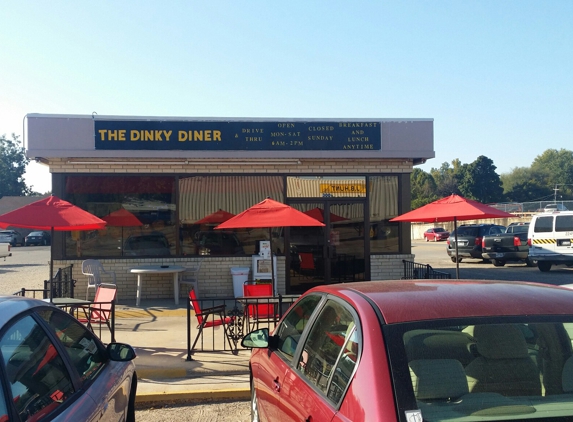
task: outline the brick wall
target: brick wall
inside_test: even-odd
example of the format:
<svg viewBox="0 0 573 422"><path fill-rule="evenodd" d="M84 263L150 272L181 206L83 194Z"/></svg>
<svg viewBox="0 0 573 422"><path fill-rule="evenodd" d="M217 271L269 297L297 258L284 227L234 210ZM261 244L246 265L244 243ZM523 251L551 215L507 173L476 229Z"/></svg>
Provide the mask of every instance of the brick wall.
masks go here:
<svg viewBox="0 0 573 422"><path fill-rule="evenodd" d="M394 255L374 255L370 257L371 271L371 280L392 280L401 279L404 275L404 265L402 260L414 261L414 255L410 254L398 254Z"/></svg>
<svg viewBox="0 0 573 422"><path fill-rule="evenodd" d="M209 298L218 297L234 297L232 274L230 270L233 267L251 267L251 257L210 257L204 258L199 275L199 288L200 296ZM115 271L118 291L118 302L127 301L135 301L137 286L137 275L130 272L133 267L148 265L176 265L188 268L195 267L201 258L159 258L157 259L100 259L105 271ZM170 299L174 297L173 282L173 274L168 273L164 274L142 274L142 300L157 299ZM87 285L87 277L81 273L81 260L60 260L54 262L54 270L73 264L73 277L76 281L75 296L79 298L85 297ZM280 293L285 293L285 256L277 258L277 271L278 289ZM181 285L180 298L188 297L189 286ZM93 290L89 291L89 298L93 299ZM103 282L110 282L112 279L104 279ZM252 280L252 271L249 275L249 280Z"/></svg>

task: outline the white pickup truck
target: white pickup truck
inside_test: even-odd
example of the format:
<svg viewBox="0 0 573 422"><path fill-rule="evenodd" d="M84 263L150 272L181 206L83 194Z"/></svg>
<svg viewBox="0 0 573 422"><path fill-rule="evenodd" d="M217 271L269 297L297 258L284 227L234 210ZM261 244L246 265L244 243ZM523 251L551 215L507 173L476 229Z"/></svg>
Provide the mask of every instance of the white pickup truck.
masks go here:
<svg viewBox="0 0 573 422"><path fill-rule="evenodd" d="M10 249L11 251L11 245L8 243L0 243L0 258L4 258L4 261L7 256L11 256L12 255Z"/></svg>

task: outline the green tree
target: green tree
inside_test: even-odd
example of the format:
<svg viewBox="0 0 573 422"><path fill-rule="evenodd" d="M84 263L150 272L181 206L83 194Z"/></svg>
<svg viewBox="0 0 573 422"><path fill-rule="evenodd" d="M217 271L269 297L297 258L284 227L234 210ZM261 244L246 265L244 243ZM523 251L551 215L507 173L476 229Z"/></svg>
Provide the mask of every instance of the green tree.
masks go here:
<svg viewBox="0 0 573 422"><path fill-rule="evenodd" d="M554 149L548 149L534 159L531 169L541 176L542 174L543 180L541 183L545 183L548 188L552 190L556 187L559 189L559 195L566 197L572 197L573 187L573 151L562 149L558 150Z"/></svg>
<svg viewBox="0 0 573 422"><path fill-rule="evenodd" d="M25 152L18 137L12 133L12 139L8 139L5 135L0 136L0 198L4 196L23 196L31 194L31 189L27 187L24 178L26 167L30 160L25 156Z"/></svg>
<svg viewBox="0 0 573 422"><path fill-rule="evenodd" d="M465 197L485 203L499 202L503 200L503 189L500 177L495 171L497 167L494 165L492 160L484 156L479 156L475 161L467 165L464 169L464 173L461 177L459 187L460 191Z"/></svg>
<svg viewBox="0 0 573 422"><path fill-rule="evenodd" d="M418 208L437 199L436 193L436 184L432 175L416 167L411 174L411 192L412 198L411 205L412 209Z"/></svg>
<svg viewBox="0 0 573 422"><path fill-rule="evenodd" d="M500 177L504 190L504 196L511 202L526 202L542 200L550 196L553 192L548 185L546 180L546 176L528 167L515 167L511 172L503 174Z"/></svg>
<svg viewBox="0 0 573 422"><path fill-rule="evenodd" d="M436 183L436 191L435 193L438 198L442 198L454 194L459 194L460 192L458 186L463 167L459 159L452 160L451 167L449 163L445 162L438 169L432 168L430 172Z"/></svg>

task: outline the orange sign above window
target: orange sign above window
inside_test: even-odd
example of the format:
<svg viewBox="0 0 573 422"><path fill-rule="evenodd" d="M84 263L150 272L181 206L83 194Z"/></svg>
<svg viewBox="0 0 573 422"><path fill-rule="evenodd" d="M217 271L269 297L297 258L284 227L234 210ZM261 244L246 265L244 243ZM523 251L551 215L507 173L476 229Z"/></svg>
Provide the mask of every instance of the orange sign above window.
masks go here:
<svg viewBox="0 0 573 422"><path fill-rule="evenodd" d="M357 184L355 183L351 184L341 183L331 183L325 184L323 182L320 186L320 194L345 194L366 193L366 188L365 183L361 183Z"/></svg>

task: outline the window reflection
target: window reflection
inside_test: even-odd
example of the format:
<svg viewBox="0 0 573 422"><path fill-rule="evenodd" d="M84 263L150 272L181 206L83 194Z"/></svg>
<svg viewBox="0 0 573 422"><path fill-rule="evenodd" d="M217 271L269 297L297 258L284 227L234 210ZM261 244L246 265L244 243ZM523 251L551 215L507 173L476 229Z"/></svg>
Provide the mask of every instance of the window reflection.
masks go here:
<svg viewBox="0 0 573 422"><path fill-rule="evenodd" d="M66 257L134 256L166 256L175 255L176 238L175 219L175 181L174 177L152 176L68 176L66 180L66 198L72 203L109 222L105 229L85 232L65 232Z"/></svg>
<svg viewBox="0 0 573 422"><path fill-rule="evenodd" d="M213 256L236 255L250 255L258 253L259 240L269 240L268 228L257 229L213 230L216 226L269 197L283 203L283 177L233 176L229 177L223 176L195 176L179 179L180 199L179 204L181 254L186 255L208 255ZM284 250L284 240L279 239L280 229L273 229L273 245L275 252Z"/></svg>
<svg viewBox="0 0 573 422"><path fill-rule="evenodd" d="M370 246L370 250L372 254L381 253L395 253L399 252L398 223L392 223L388 220L398 215L398 178L395 176L373 176L369 178L370 226L369 230Z"/></svg>

